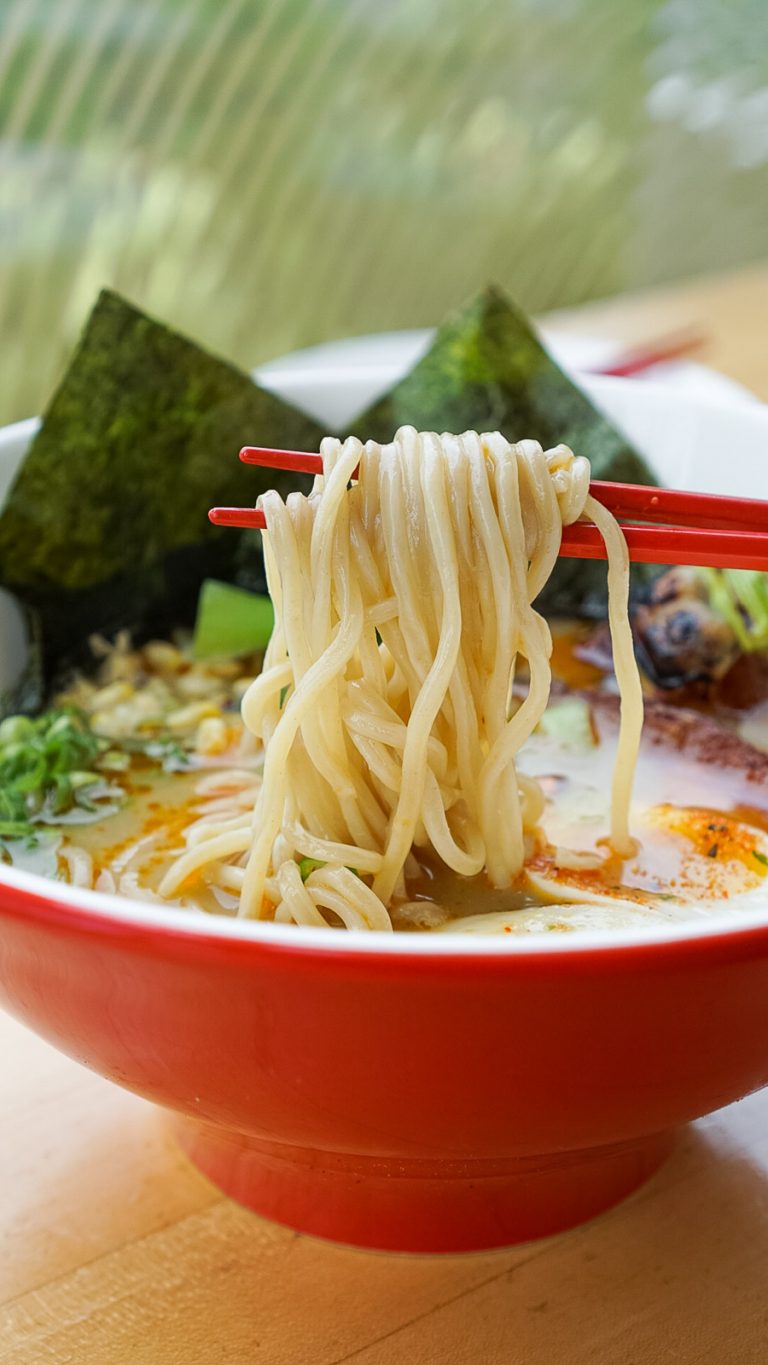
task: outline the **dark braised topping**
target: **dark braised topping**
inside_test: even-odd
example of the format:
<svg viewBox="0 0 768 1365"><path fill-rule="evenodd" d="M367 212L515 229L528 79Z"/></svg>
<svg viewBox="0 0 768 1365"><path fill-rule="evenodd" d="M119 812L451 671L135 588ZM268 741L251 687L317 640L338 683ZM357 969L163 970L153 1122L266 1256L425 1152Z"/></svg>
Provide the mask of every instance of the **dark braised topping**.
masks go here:
<svg viewBox="0 0 768 1365"><path fill-rule="evenodd" d="M714 684L724 677L740 655L740 646L729 623L710 606L707 589L694 570L675 568L661 575L632 610L632 623L638 661L641 667L655 685L666 690L678 689L698 683Z"/></svg>

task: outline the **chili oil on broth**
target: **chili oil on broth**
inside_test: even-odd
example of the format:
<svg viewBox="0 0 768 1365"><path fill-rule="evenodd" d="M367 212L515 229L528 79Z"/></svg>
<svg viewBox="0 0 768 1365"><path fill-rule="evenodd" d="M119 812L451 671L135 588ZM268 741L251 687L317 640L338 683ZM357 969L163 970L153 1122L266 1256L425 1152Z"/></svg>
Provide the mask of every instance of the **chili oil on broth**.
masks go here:
<svg viewBox="0 0 768 1365"><path fill-rule="evenodd" d="M178 895L168 900L157 892L169 864L184 850L187 833L209 813L210 804L230 797L256 777L252 768L237 768L237 754L228 753L218 762L194 763L186 770L173 772L133 770L124 777L125 802L117 813L98 821L67 830L58 850L58 872L66 880L110 893L116 893L169 906L222 915L236 915L238 898L224 894L200 876L181 888ZM233 777L242 779L242 787Z"/></svg>
<svg viewBox="0 0 768 1365"><path fill-rule="evenodd" d="M397 931L494 933L569 932L678 921L768 903L768 796L765 811L756 806L756 787L740 769L720 767L682 752L671 753L647 731L641 747L631 819L639 849L626 861L610 854L606 841L611 773L615 749L615 719L610 708L589 704L581 695L565 692L553 700L551 712L573 705L566 734L536 733L518 755L519 771L540 781L546 797L539 840L515 884L494 890L484 876L461 878L433 860L421 859L419 875L408 878L408 899L391 905L392 922ZM125 777L126 801L119 813L67 831L59 856L59 875L75 881L79 851L91 864L90 876L82 875L81 884L154 901L166 869L185 847L189 831L240 785L243 795L258 778L252 753L240 767L237 741L225 754L181 772L133 771ZM210 884L203 868L163 904L234 916L238 897ZM578 866L583 857L601 862L598 868Z"/></svg>
<svg viewBox="0 0 768 1365"><path fill-rule="evenodd" d="M473 933L521 933L651 926L768 905L768 793L764 809L755 804L761 794L742 769L720 767L664 747L648 732L641 746L632 811L632 828L637 841L637 853L624 861L610 854L604 838L613 747L610 722L601 726L598 707L598 742L592 750L570 749L546 736L536 735L519 754L519 771L538 778L548 795L541 821L543 842L527 862L521 882L509 891L490 894L481 885L471 886L435 873L429 892L443 903L449 913L437 929ZM599 868L578 867L581 855L600 857Z"/></svg>

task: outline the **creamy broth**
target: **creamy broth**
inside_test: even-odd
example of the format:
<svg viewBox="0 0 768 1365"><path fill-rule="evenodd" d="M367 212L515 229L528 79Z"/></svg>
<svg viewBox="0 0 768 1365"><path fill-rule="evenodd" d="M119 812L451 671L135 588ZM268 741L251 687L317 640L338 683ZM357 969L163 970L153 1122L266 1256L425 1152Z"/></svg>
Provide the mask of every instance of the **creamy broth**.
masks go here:
<svg viewBox="0 0 768 1365"><path fill-rule="evenodd" d="M432 927L492 932L521 932L605 927L688 918L721 911L724 903L753 909L762 899L768 906L768 793L739 769L720 767L668 750L647 734L641 747L632 812L632 828L638 844L636 855L624 861L608 853L605 835L615 737L611 725L598 723L599 743L588 751L569 750L544 736L535 736L518 757L520 770L538 778L549 796L540 822L547 844L561 852L559 858L544 848L528 860L522 882L506 891L491 891L480 877L466 882L439 869L431 870L415 893L445 906L446 919ZM601 867L584 870L570 865L582 854L600 857Z"/></svg>
<svg viewBox="0 0 768 1365"><path fill-rule="evenodd" d="M91 884L97 889L130 895L139 899L159 900L158 886L171 861L184 847L186 831L203 813L209 798L199 792L200 783L217 772L218 764L199 764L184 772L141 772L128 774L125 783L126 800L121 810L114 815L68 832L59 850L59 872L68 879L72 879L68 862L81 850L91 862ZM182 908L193 908L216 914L232 914L235 907L198 878L175 897L161 903Z"/></svg>
<svg viewBox="0 0 768 1365"><path fill-rule="evenodd" d="M719 766L687 752L670 752L648 726L642 743L632 810L632 826L639 848L626 861L609 852L606 841L611 774L616 740L616 720L611 704L598 701L588 712L592 740L569 743L548 734L536 734L519 754L519 770L539 780L547 798L541 821L541 837L527 860L523 874L509 888L493 889L484 875L463 879L433 860L422 860L420 872L407 880L408 901L393 904L392 915L396 930L504 933L569 932L584 928L650 924L715 913L727 902L736 910L765 896L768 867L768 790L738 767ZM254 776L254 758L239 769L237 744L217 759L199 763L187 772L165 773L140 769L125 777L126 803L116 815L68 831L60 857L60 873L68 877L67 849L81 849L93 863L92 885L154 900L164 871L184 847L189 828L211 807L211 792L199 792L220 769L225 790L228 773L241 771L243 783ZM203 874L191 877L168 904L230 915L236 912L237 899L210 885ZM572 866L585 856L601 863L596 869Z"/></svg>

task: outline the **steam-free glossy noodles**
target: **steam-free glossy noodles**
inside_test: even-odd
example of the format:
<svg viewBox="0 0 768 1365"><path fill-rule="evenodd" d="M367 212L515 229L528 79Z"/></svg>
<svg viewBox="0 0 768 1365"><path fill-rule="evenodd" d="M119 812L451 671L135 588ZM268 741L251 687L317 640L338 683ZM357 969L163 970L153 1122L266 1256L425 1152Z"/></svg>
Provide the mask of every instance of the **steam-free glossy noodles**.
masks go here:
<svg viewBox="0 0 768 1365"><path fill-rule="evenodd" d="M263 670L242 699L243 724L264 747L263 773L244 802L242 788L188 828L186 849L159 883L160 896L173 897L196 876L239 898L239 914L301 924L389 930L392 908L406 901L425 864L441 864L463 879L485 875L493 888L510 887L541 846L542 787L516 767L516 756L542 720L550 695L551 630L533 605L556 563L563 526L585 517L595 522L605 540L608 558L610 628L622 705L606 854L628 858L636 849L629 828L629 801L642 724L642 696L627 617L628 557L622 534L611 515L589 496L589 464L562 445L546 453L531 440L512 445L498 433L436 436L405 427L389 445L327 439L322 446L324 469L309 497L265 495L265 556L276 619ZM579 867L599 866L603 854L580 854Z"/></svg>

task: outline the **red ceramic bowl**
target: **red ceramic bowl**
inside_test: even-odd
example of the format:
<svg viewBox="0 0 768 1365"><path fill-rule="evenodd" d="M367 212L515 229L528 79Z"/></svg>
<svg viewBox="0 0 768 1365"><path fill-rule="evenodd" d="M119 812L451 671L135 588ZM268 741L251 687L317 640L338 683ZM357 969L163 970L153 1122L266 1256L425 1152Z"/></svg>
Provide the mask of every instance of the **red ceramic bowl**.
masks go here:
<svg viewBox="0 0 768 1365"><path fill-rule="evenodd" d="M225 1190L268 1217L315 1234L369 1247L423 1251L482 1249L543 1235L590 1217L630 1192L658 1166L680 1125L768 1083L768 911L664 928L511 940L443 935L368 935L214 920L79 890L7 870L0 873L0 1002L70 1056L170 1110L178 1136L194 1161ZM665 482L754 494L762 487L768 416L757 406L701 404L630 382L591 382L604 406L653 454ZM19 623L0 613L0 671L19 645ZM740 449L741 462L721 460L725 448ZM30 431L13 434L16 454Z"/></svg>
<svg viewBox="0 0 768 1365"><path fill-rule="evenodd" d="M680 1125L768 1083L768 924L667 932L662 940L639 933L518 941L438 936L383 936L203 921L195 914L152 909L9 872L0 891L0 998L8 1009L72 1057L172 1111L178 1136L193 1160L226 1191L268 1217L318 1235L370 1247L417 1251L464 1250L502 1245L552 1232L591 1216L630 1192L658 1166Z"/></svg>

